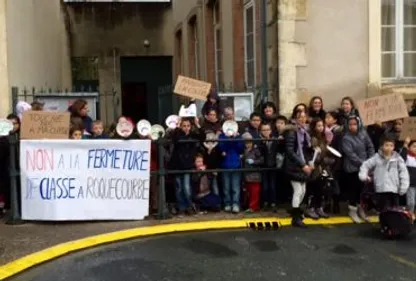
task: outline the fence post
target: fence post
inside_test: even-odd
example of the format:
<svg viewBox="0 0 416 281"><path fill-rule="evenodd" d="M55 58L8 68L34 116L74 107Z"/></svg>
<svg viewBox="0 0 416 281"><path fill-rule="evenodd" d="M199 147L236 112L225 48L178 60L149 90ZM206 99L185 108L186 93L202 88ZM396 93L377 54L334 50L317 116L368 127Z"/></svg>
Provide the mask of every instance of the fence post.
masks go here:
<svg viewBox="0 0 416 281"><path fill-rule="evenodd" d="M18 102L19 94L19 88L17 87L12 87L11 91L12 95L12 104L13 108L12 109L14 114L17 114L16 110L16 106Z"/></svg>
<svg viewBox="0 0 416 281"><path fill-rule="evenodd" d="M9 142L9 149L10 153L9 160L9 170L11 193L11 212L5 224L13 225L22 224L25 222L21 220L20 209L18 187L18 178L20 174L17 168L17 158L19 156L17 152L18 144L18 138L17 134L12 134L8 136Z"/></svg>
<svg viewBox="0 0 416 281"><path fill-rule="evenodd" d="M158 162L159 166L158 175L158 210L157 219L161 220L171 218L171 215L170 215L166 205L165 184L165 175L166 173L164 165L165 151L164 147L164 143L162 138L161 135L158 139L157 143L158 149Z"/></svg>

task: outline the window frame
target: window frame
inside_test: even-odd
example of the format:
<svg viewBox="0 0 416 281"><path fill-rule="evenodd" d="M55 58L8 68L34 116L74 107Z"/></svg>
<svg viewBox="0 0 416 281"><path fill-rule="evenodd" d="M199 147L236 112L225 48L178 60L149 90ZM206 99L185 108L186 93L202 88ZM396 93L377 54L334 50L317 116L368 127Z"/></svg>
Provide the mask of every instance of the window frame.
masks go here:
<svg viewBox="0 0 416 281"><path fill-rule="evenodd" d="M256 33L256 13L255 9L254 0L251 0L244 5L243 14L243 22L244 32L243 30L244 38L244 77L247 88L252 88L253 90L256 86L257 81L256 80L257 71L256 66L256 39L255 41ZM247 40L247 15L248 11L251 7L252 8L253 30L252 34L253 38L253 59L252 57L253 67L253 85L249 85L248 82L249 81L248 76L248 62L252 60L249 60L248 61Z"/></svg>
<svg viewBox="0 0 416 281"><path fill-rule="evenodd" d="M380 73L382 81L385 82L403 81L412 80L416 80L416 76L405 76L404 70L404 54L416 54L416 50L414 51L405 51L404 42L404 34L405 28L416 28L416 25L405 25L404 20L404 8L405 0L394 0L395 14L395 20L394 25L384 25L381 18L381 25L380 32L382 33L384 28L394 28L395 32L395 36L393 37L395 41L395 51L382 51L383 42L381 35L381 66ZM383 77L383 56L386 54L394 54L395 68L394 70L395 74L393 77ZM382 7L379 8L382 9Z"/></svg>
<svg viewBox="0 0 416 281"><path fill-rule="evenodd" d="M212 12L213 12L213 23L214 51L214 67L216 88L218 89L221 85L223 72L223 66L218 63L219 59L218 55L218 51L220 51L222 57L222 46L218 46L220 45L218 41L222 42L221 41L221 38L218 38L217 37L218 32L220 37L222 36L221 28L220 19L217 19L217 8L220 9L219 4L220 6L220 2L217 0L215 0L213 4ZM221 16L221 9L219 13Z"/></svg>

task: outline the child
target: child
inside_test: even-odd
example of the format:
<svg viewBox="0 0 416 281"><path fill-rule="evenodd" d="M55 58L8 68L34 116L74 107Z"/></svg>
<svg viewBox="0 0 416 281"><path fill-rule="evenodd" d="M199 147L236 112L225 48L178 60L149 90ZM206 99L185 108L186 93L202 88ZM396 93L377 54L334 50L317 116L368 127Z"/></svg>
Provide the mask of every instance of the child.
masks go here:
<svg viewBox="0 0 416 281"><path fill-rule="evenodd" d="M199 210L204 211L213 211L218 212L221 208L221 204L219 196L212 191L210 187L210 179L214 175L210 173L194 173L192 176L192 183L194 194L194 200L196 205L198 205ZM202 171L206 170L206 165L205 167L203 156L202 154L197 154L195 157L195 169L198 171Z"/></svg>
<svg viewBox="0 0 416 281"><path fill-rule="evenodd" d="M278 144L276 139L272 135L272 130L271 125L267 123L263 123L260 127L260 131L262 140L263 140L259 147L261 153L264 157L264 162L262 166L266 168L276 168L276 160L277 148ZM274 211L276 208L276 203L277 199L276 192L276 177L275 171L264 171L262 174L262 197L263 207L266 211L270 206Z"/></svg>
<svg viewBox="0 0 416 281"><path fill-rule="evenodd" d="M362 182L373 182L375 190L378 196L380 210L385 210L389 208L396 207L399 205L399 195L405 195L409 187L409 174L404 160L398 153L394 151L395 145L394 139L386 137L381 141L381 147L380 151L362 164L360 168L359 177ZM374 173L372 177L370 177L370 172Z"/></svg>
<svg viewBox="0 0 416 281"><path fill-rule="evenodd" d="M240 155L242 155L244 151L244 144L238 136L238 132L231 136L226 135L224 132L219 136L219 140L225 140L232 139L237 140L233 142L227 141L219 142L218 146L221 153L223 157L221 165L222 169L237 169L241 168L241 160ZM222 184L224 200L224 210L227 212L240 213L240 199L241 177L241 173L236 171L234 172L222 172Z"/></svg>
<svg viewBox="0 0 416 281"><path fill-rule="evenodd" d="M92 134L91 139L108 139L108 137L105 133L104 135L104 129L103 122L99 120L97 120L92 123Z"/></svg>
<svg viewBox="0 0 416 281"><path fill-rule="evenodd" d="M180 127L174 130L171 135L174 146L170 162L171 160L170 166L175 170L190 170L194 168L194 158L198 150L198 142L201 138L198 121L195 117L195 123L199 130L192 130L191 120L188 118L183 118L180 122ZM189 215L194 214L194 211L192 203L191 176L188 172L183 174L179 174L175 176L176 192L176 198L179 216L185 213ZM182 141L189 141L191 140L195 140L195 142L179 142Z"/></svg>
<svg viewBox="0 0 416 281"><path fill-rule="evenodd" d="M285 139L284 135L288 125L288 119L282 115L278 115L276 121L275 128L277 140L276 165L277 170L276 171L276 182L279 183L279 189L276 188L277 203L284 203L291 199L291 188L286 176L283 166L285 158L285 151L286 147Z"/></svg>
<svg viewBox="0 0 416 281"><path fill-rule="evenodd" d="M69 134L69 138L75 140L79 140L83 139L83 129L79 126L72 126L70 129Z"/></svg>
<svg viewBox="0 0 416 281"><path fill-rule="evenodd" d="M415 213L416 197L416 141L411 141L410 138L407 138L404 143L404 146L401 154L405 161L409 174L410 181L410 185L406 195L407 206L410 212Z"/></svg>
<svg viewBox="0 0 416 281"><path fill-rule="evenodd" d="M245 175L245 183L246 189L248 193L248 198L249 204L247 212L252 212L259 211L260 207L260 201L261 179L261 172L246 172ZM242 136L245 142L244 161L244 167L249 168L260 167L263 163L264 159L259 149L253 145L252 136L248 133L244 133Z"/></svg>
<svg viewBox="0 0 416 281"><path fill-rule="evenodd" d="M249 133L254 139L258 139L260 138L260 134L259 129L261 122L261 116L259 113L253 112L250 116L250 120L249 125L245 128L245 132Z"/></svg>
<svg viewBox="0 0 416 281"><path fill-rule="evenodd" d="M326 147L327 143L325 136L325 128L323 120L318 118L319 119L313 119L310 125L311 137L312 146L315 151L319 152L319 155L313 164L314 169L310 180L308 183L308 187L307 189L310 193L310 199L308 203L308 208L304 214L312 219L327 218L330 216L324 212L323 207L324 190L326 185L326 180L322 176L323 172L328 170L327 165L330 160L329 153Z"/></svg>

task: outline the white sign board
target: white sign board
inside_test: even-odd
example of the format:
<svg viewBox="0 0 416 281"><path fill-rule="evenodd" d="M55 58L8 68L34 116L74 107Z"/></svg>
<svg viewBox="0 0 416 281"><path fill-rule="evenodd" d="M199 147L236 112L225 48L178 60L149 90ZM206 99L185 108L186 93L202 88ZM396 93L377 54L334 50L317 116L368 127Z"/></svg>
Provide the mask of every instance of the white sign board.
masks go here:
<svg viewBox="0 0 416 281"><path fill-rule="evenodd" d="M24 220L70 221L83 220L140 220L147 216L149 207L150 151L150 140L133 140L127 141L117 140L47 140L22 140L20 147L22 214Z"/></svg>
<svg viewBox="0 0 416 281"><path fill-rule="evenodd" d="M97 120L97 107L96 105L98 97L98 93L88 93L88 96L82 95L82 93L69 93L69 95L63 95L59 93L53 94L36 94L36 100L44 104L44 111L59 112L63 112L68 111L69 106L71 106L74 101L78 99L83 99L87 102L88 110L88 114L93 120Z"/></svg>

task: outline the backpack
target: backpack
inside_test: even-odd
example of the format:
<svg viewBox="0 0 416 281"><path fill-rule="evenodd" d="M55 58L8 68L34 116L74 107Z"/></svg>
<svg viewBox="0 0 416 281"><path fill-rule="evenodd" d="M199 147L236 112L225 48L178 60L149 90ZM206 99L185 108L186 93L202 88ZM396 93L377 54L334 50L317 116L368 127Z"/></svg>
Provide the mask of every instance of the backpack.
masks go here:
<svg viewBox="0 0 416 281"><path fill-rule="evenodd" d="M384 237L388 239L398 238L402 238L407 236L412 232L414 222L414 218L412 214L403 207L398 207L394 208L389 208L379 213L379 220L381 228L381 232Z"/></svg>

